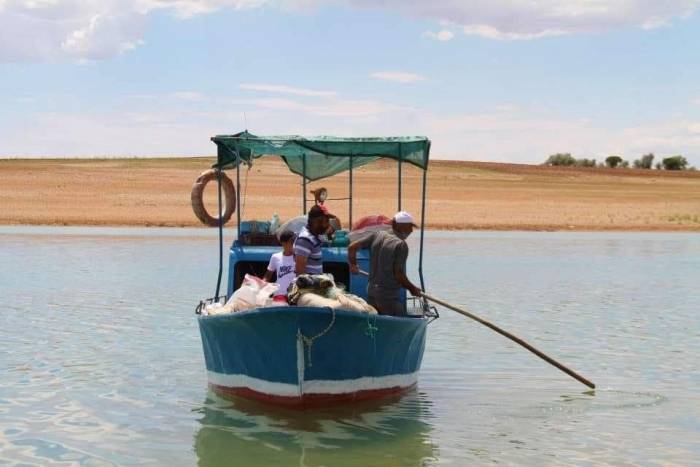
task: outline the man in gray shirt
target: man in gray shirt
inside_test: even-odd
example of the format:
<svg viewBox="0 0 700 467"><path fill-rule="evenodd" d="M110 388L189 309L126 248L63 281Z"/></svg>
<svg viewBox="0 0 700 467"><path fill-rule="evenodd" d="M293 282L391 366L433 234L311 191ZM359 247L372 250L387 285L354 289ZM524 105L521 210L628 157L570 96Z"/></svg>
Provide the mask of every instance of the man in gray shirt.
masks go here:
<svg viewBox="0 0 700 467"><path fill-rule="evenodd" d="M412 216L404 211L400 211L393 217L391 231L377 231L363 239L350 244L348 248L348 258L350 265L350 271L355 274L359 272L356 260L357 250L361 248L370 248L370 266L368 290L368 302L377 309L380 314L399 316L406 316L406 306L400 299L400 288L405 287L413 295L418 297L422 294L421 289L412 284L406 275L406 262L408 255L408 247L405 240L410 234L415 226Z"/></svg>

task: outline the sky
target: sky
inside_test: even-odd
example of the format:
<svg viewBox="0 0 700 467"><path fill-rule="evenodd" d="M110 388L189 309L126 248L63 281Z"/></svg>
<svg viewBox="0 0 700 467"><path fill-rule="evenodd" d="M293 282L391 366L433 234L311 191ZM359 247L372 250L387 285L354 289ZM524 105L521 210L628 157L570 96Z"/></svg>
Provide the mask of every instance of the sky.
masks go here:
<svg viewBox="0 0 700 467"><path fill-rule="evenodd" d="M600 160L615 154L631 161L650 151L661 157L680 154L700 168L700 0L301 0L0 0L0 157L131 156L210 155L216 151L210 136L248 130L255 134L281 134L359 136L424 135L432 139L432 158L529 163L542 163L550 154L561 152Z"/></svg>

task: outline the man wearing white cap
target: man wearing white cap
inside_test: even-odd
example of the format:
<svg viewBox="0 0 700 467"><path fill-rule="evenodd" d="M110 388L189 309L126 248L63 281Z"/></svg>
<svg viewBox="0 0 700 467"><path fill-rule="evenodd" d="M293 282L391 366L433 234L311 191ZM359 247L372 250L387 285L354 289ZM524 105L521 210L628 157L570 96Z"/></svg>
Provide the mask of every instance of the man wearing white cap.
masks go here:
<svg viewBox="0 0 700 467"><path fill-rule="evenodd" d="M350 244L348 248L348 258L350 265L350 271L355 274L359 272L356 259L357 250L361 248L370 248L370 266L368 290L368 302L377 309L380 314L399 316L406 316L406 306L400 299L400 290L402 286L410 291L413 296L421 296L421 289L415 286L406 276L406 262L408 255L408 246L405 241L416 226L411 215L404 210L395 214L392 220L392 231L377 231L366 237Z"/></svg>

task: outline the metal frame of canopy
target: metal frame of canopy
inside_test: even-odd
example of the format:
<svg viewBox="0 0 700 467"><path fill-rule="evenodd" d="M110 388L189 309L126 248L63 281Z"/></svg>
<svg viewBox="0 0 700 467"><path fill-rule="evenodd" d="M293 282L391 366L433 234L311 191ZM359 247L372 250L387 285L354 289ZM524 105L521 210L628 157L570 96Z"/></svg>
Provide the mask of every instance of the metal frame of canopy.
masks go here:
<svg viewBox="0 0 700 467"><path fill-rule="evenodd" d="M417 138L413 140L399 137L391 138L338 138L322 137L322 142L327 143L351 144L357 142L364 145L383 144L396 144L398 157L385 156L380 152L368 154L365 150L362 154L338 154L324 153L336 157L348 157L349 188L348 203L350 228L352 227L353 199L353 180L354 158L359 156L368 157L396 159L398 176L397 185L397 199L398 211L402 210L403 142L425 142L424 158L423 165L412 163L422 169L422 187L419 262L418 269L421 287L425 292L425 286L422 266L423 260L427 174L430 144L430 140L426 138ZM299 137L262 137L252 136L248 131L229 136L217 136L210 138L218 145L217 163L213 166L217 171L218 208L219 224L219 267L215 297L219 297L223 265L223 238L221 173L228 166L235 163L236 173L236 192L237 238L240 239L241 214L240 209L240 164L246 162L252 162L253 156L246 159L242 158L238 150L233 150L234 160L222 161L220 140L227 140L275 142L290 142L298 144L305 148L304 143L315 140ZM302 216L307 213L307 154L302 151L302 171L300 175L302 179ZM277 156L284 159L284 155L271 152L266 156ZM316 178L314 180L328 177L340 172ZM321 152L315 148L311 152Z"/></svg>

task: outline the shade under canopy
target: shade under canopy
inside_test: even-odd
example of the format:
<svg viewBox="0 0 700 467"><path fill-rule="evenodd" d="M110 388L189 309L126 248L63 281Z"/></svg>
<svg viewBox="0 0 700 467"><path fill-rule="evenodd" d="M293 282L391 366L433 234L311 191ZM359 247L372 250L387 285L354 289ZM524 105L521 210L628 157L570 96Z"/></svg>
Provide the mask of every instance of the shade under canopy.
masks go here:
<svg viewBox="0 0 700 467"><path fill-rule="evenodd" d="M392 137L346 138L327 136L306 137L296 136L256 136L246 131L234 135L220 135L210 138L218 147L218 158L214 167L224 169L235 167L242 162L250 162L254 159L266 156L280 156L292 172L302 176L309 180L317 180L349 170L351 160L353 169L382 158L387 158L410 163L426 171L429 159L430 140L425 137Z"/></svg>

